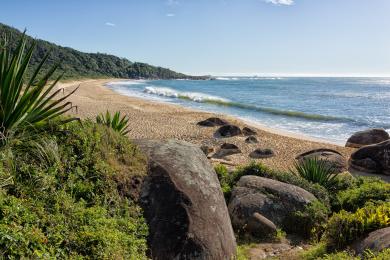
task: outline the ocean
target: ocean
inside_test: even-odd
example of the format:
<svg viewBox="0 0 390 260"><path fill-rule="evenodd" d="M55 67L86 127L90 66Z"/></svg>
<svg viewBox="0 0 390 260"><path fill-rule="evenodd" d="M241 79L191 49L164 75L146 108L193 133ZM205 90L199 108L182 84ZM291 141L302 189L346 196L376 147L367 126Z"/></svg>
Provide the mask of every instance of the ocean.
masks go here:
<svg viewBox="0 0 390 260"><path fill-rule="evenodd" d="M108 83L108 87L124 95L133 96L151 100L175 104L204 111L226 114L237 117L250 122L257 123L273 128L321 139L336 143L343 144L352 133L369 128L381 128L390 129L390 78L310 78L288 77L220 77L215 80L202 81L184 80L147 80L116 82Z"/></svg>

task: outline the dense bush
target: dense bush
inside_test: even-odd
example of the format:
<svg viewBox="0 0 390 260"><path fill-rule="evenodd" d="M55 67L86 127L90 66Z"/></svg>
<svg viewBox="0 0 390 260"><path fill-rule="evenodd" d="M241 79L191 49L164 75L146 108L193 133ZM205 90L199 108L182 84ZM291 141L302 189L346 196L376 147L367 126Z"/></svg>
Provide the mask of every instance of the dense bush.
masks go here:
<svg viewBox="0 0 390 260"><path fill-rule="evenodd" d="M332 203L333 209L337 211L341 209L353 212L357 210L358 208L363 207L366 202L373 201L390 201L390 184L379 179L375 178L360 177L356 179L351 183L347 189L341 190L336 194L333 202Z"/></svg>
<svg viewBox="0 0 390 260"><path fill-rule="evenodd" d="M133 184L146 173L145 158L126 138L106 127L84 121L82 126L75 122L60 129L54 126L49 134L29 134L19 140L15 139L0 151L0 178L12 177L13 183L3 186L0 193L0 245L2 258L80 258L145 259L147 227L143 219L141 210L134 202L137 187Z"/></svg>
<svg viewBox="0 0 390 260"><path fill-rule="evenodd" d="M329 248L336 249L342 248L357 239L360 238L370 232L378 229L390 226L390 202L384 202L386 203L378 204L368 203L365 207L358 209L354 214L343 210L338 213L333 214L327 223L324 238Z"/></svg>

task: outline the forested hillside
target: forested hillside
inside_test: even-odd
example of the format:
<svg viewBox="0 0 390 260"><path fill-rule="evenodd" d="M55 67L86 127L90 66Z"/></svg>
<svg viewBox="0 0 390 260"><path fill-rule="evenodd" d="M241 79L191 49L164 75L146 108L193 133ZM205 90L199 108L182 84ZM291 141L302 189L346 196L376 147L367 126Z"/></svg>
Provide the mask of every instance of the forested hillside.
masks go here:
<svg viewBox="0 0 390 260"><path fill-rule="evenodd" d="M206 79L209 77L202 77L190 76L180 73L175 72L169 69L154 66L144 63L136 62L132 62L126 59L112 55L99 53L84 53L68 47L64 47L42 40L37 39L37 43L36 50L32 57L31 63L33 66L29 69L28 74L32 73L34 67L38 65L46 53L50 51L50 56L46 64L45 68L49 68L54 64L60 62L60 68L57 73L65 72L64 77L69 79L74 78L94 77L92 78L102 77L129 78L136 79ZM16 29L0 23L0 34L2 38L6 34L9 48L14 49L21 36L22 32ZM32 37L28 37L28 43L31 44L33 39Z"/></svg>

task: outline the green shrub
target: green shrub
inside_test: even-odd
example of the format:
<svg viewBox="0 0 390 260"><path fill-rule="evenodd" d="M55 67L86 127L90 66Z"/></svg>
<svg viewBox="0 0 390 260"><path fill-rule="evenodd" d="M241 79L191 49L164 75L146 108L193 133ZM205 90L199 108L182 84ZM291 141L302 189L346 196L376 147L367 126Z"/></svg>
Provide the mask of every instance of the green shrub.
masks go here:
<svg viewBox="0 0 390 260"><path fill-rule="evenodd" d="M358 208L363 207L366 202L373 201L390 201L390 184L379 179L373 178L360 178L355 181L355 183L349 188L341 191L336 194L335 202L332 202L334 210L338 210L342 209L353 212L357 210Z"/></svg>
<svg viewBox="0 0 390 260"><path fill-rule="evenodd" d="M219 164L214 167L214 168L219 180L221 187L223 193L226 201L228 202L229 199L231 195L232 187L229 181L229 174L228 170L225 165L221 164Z"/></svg>
<svg viewBox="0 0 390 260"><path fill-rule="evenodd" d="M355 213L351 213L344 210L332 215L327 224L325 230L325 234L324 238L330 248L339 249L351 243L355 240L374 230L390 226L390 201L379 205L368 203L365 207L358 209Z"/></svg>
<svg viewBox="0 0 390 260"><path fill-rule="evenodd" d="M48 81L56 70L58 65L52 68L40 79L37 78L40 71L48 56L44 57L29 80L25 83L25 78L36 43L35 40L25 54L26 42L26 36L23 34L15 50L11 56L9 53L7 42L0 43L0 105L1 109L0 118L0 123L1 127L0 136L1 144L4 145L8 137L21 129L37 127L47 123L47 121L58 117L73 108L72 102L64 102L68 97L73 94L75 90L64 96L59 98L62 89L54 90L56 83L60 80L61 76L48 85Z"/></svg>
<svg viewBox="0 0 390 260"><path fill-rule="evenodd" d="M0 150L0 168L12 176L14 183L0 189L0 245L2 258L58 258L62 259L73 258L114 259L145 259L147 227L143 218L141 210L135 203L136 192L132 180L146 175L146 159L128 139L106 127L87 121L81 125L74 123L61 127L54 125L52 132L42 134L39 145L29 145L13 140ZM55 160L49 159L46 155L54 151L59 156ZM35 149L42 151L44 156L31 153Z"/></svg>
<svg viewBox="0 0 390 260"><path fill-rule="evenodd" d="M101 114L96 117L96 122L99 124L106 125L107 127L111 127L113 130L118 132L123 135L126 135L129 131L128 129L129 125L128 123L129 119L126 115L122 117L121 118L121 114L118 110L113 116L109 111L106 111L106 114Z"/></svg>
<svg viewBox="0 0 390 260"><path fill-rule="evenodd" d="M295 171L291 171L291 173L296 174L312 183L316 183L324 187L329 190L333 188L336 183L336 178L338 174L337 170L333 167L329 165L329 163L323 160L316 158L309 158L307 159L301 160L295 164Z"/></svg>

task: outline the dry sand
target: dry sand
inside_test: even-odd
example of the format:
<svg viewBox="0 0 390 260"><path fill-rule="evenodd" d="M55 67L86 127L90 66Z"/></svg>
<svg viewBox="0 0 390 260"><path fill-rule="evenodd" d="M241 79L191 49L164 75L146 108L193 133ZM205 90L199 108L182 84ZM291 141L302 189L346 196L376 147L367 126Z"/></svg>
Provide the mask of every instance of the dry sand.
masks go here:
<svg viewBox="0 0 390 260"><path fill-rule="evenodd" d="M119 79L105 79L103 80L89 80L61 83L58 87L64 87L67 93L79 85L78 91L70 99L79 110L71 112L81 118L95 118L97 114L108 110L112 112L120 111L130 118L130 129L129 138L134 139L166 139L173 138L187 141L199 145L205 145L217 147L226 142L235 144L241 149L242 154L227 156L227 164L236 165L244 164L254 161L247 155L257 148L271 148L276 156L266 159L256 159L275 169L285 170L291 167L296 156L308 150L320 148L328 148L336 150L348 158L354 149L299 135L284 132L258 125L254 125L232 117L193 110L175 105L145 100L121 95L105 87L104 84ZM256 129L257 133L258 144L245 144L245 137L236 137L217 139L212 136L217 128L196 126L198 122L212 116L217 116L241 127L248 126Z"/></svg>

